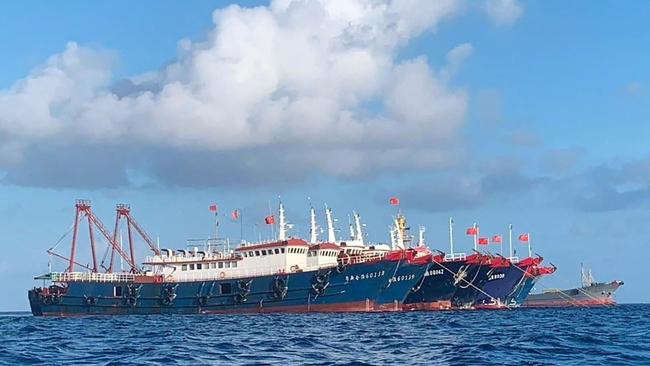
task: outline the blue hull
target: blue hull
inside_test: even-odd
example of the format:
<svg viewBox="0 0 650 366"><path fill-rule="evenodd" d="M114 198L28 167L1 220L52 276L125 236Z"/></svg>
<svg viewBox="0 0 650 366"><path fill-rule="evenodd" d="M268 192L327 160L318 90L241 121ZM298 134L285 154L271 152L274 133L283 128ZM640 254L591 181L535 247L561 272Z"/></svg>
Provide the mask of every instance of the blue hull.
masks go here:
<svg viewBox="0 0 650 366"><path fill-rule="evenodd" d="M458 288L455 279L455 275L466 263L462 261L455 261L439 263L434 261L430 263L421 280L408 295L405 301L405 309L414 310L428 310L447 309L451 307L451 300Z"/></svg>
<svg viewBox="0 0 650 366"><path fill-rule="evenodd" d="M394 276L390 278L388 286L382 291L377 300L381 307L389 307L384 310L401 310L404 303L408 295L416 284L422 279L428 267L428 264L413 264L405 262L402 262L397 269Z"/></svg>
<svg viewBox="0 0 650 366"><path fill-rule="evenodd" d="M526 276L521 283L515 290L512 296L508 300L510 304L517 307L522 305L528 297L534 286L536 282L539 277L530 277Z"/></svg>
<svg viewBox="0 0 650 366"><path fill-rule="evenodd" d="M451 300L452 306L458 308L467 308L473 306L480 293L481 295L482 288L494 270L489 264L466 264L460 268L458 273L461 274L465 272L464 280L459 281L458 287Z"/></svg>
<svg viewBox="0 0 650 366"><path fill-rule="evenodd" d="M483 285L482 290L485 293L479 293L477 297L475 305L477 307L492 306L499 306L506 305L509 299L514 293L517 287L521 283L524 276L524 271L518 267L511 265L508 267L500 268L496 268L489 277L487 282Z"/></svg>
<svg viewBox="0 0 650 366"><path fill-rule="evenodd" d="M381 261L349 265L340 273L334 268L317 271L234 279L170 283L100 282L69 282L60 296L45 296L42 289L29 290L30 306L34 315L66 316L104 314L218 313L261 312L306 312L375 311L392 310L395 301L402 302L411 287L406 280L388 284L393 275L400 272L400 261ZM409 266L403 265L403 271L411 271Z"/></svg>

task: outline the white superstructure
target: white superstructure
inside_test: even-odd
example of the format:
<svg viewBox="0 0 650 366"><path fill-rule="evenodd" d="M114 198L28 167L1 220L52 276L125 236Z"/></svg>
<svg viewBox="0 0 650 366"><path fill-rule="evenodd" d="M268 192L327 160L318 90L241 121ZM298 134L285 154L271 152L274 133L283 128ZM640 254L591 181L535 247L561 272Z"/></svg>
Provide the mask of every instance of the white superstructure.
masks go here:
<svg viewBox="0 0 650 366"><path fill-rule="evenodd" d="M388 246L382 247L364 247L363 233L359 215L355 213L355 234L352 240L337 242L331 208L326 208L328 239L333 239L332 242L318 242L318 227L314 210L310 209L310 243L301 239L291 238L287 233L293 226L287 222L284 204L279 204L279 228L277 241L253 243L243 243L235 250L228 250L229 243L214 243L208 240L200 251L198 245L188 249L161 249L160 254L148 257L144 263L149 275L163 275L167 281L189 281L198 280L236 278L317 270L336 266L342 263L358 262L383 257L389 250Z"/></svg>

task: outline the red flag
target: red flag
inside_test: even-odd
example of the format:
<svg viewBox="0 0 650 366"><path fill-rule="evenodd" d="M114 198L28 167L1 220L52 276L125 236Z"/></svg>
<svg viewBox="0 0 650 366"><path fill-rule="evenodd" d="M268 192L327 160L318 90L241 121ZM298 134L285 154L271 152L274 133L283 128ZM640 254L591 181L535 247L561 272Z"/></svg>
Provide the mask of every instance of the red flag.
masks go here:
<svg viewBox="0 0 650 366"><path fill-rule="evenodd" d="M527 233L519 235L518 240L519 238L519 241L525 242L529 242L529 235L530 234Z"/></svg>
<svg viewBox="0 0 650 366"><path fill-rule="evenodd" d="M466 234L469 235L473 236L478 234L478 232L477 228L473 227L471 227L467 229Z"/></svg>
<svg viewBox="0 0 650 366"><path fill-rule="evenodd" d="M213 212L217 212L218 208L219 207L215 204L213 204L209 206L209 211Z"/></svg>
<svg viewBox="0 0 650 366"><path fill-rule="evenodd" d="M488 238L478 238L478 244L481 245L488 245L489 243L489 242Z"/></svg>
<svg viewBox="0 0 650 366"><path fill-rule="evenodd" d="M502 243L502 237L500 235L496 235L492 237L492 242L495 243L499 244Z"/></svg>
<svg viewBox="0 0 650 366"><path fill-rule="evenodd" d="M240 213L238 209L235 209L233 212L232 210L231 217L233 221L237 221L239 219Z"/></svg>
<svg viewBox="0 0 650 366"><path fill-rule="evenodd" d="M389 200L390 205L399 205L400 203L399 199L396 197L391 197Z"/></svg>
<svg viewBox="0 0 650 366"><path fill-rule="evenodd" d="M269 225L274 224L275 222L275 220L274 215L270 215L265 218L265 223Z"/></svg>

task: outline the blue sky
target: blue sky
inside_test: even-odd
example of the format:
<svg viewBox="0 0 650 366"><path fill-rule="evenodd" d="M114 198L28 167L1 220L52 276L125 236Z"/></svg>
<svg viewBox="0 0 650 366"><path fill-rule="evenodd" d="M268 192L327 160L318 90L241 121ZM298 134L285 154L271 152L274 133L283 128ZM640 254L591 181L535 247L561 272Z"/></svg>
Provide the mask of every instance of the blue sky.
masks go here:
<svg viewBox="0 0 650 366"><path fill-rule="evenodd" d="M26 1L0 3L0 157L1 275L11 277L0 310L27 309L26 290L35 284L31 277L47 270L46 251L72 223L74 198L90 198L103 221L112 222L115 203L128 202L142 225L165 246L182 247L185 239L206 236L213 230L208 204L217 201L224 215L234 208L242 209L247 239L253 239L254 222L261 224L270 199L274 207L280 194L299 235L305 236L309 195L316 206L332 205L343 231L352 208L362 213L371 239L385 242L392 213L386 199L396 194L413 226L426 224L429 246L447 250L447 217L455 216L457 246L469 252L472 241L461 233L476 220L488 234L506 234L507 223L514 223L516 233L531 231L535 250L560 269L542 283L550 288L576 285L581 261L593 268L597 279L626 281L618 296L622 302L650 302L643 255L650 242L644 230L650 220L650 152L646 142L650 136L650 34L644 29L650 6L647 2L525 1L450 1L440 8L424 2L420 12L394 11L369 20L350 13L332 15L312 4L289 9L269 8L267 2L238 2L240 9L223 10L229 1L196 0L190 4L168 1L92 3L80 1L49 3ZM222 219L221 231L238 240L239 225ZM329 34L330 27L309 27L320 22L343 28L350 40ZM371 33L344 27L364 23ZM312 43L299 38L310 31ZM492 6L502 17L487 11Z"/></svg>

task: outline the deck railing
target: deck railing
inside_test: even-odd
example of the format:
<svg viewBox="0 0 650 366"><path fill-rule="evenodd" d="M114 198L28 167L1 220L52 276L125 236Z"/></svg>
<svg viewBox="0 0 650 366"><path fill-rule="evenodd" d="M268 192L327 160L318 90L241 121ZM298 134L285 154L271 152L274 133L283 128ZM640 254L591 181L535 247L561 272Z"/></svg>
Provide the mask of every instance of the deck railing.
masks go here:
<svg viewBox="0 0 650 366"><path fill-rule="evenodd" d="M102 273L80 272L54 272L49 274L49 276L52 282L130 282L134 281L136 275L128 273Z"/></svg>
<svg viewBox="0 0 650 366"><path fill-rule="evenodd" d="M445 261L449 261L464 260L466 259L466 254L464 253L453 253L451 254L446 254L444 258Z"/></svg>
<svg viewBox="0 0 650 366"><path fill-rule="evenodd" d="M289 273L300 271L310 271L322 269L333 268L337 263L329 263L304 267L292 266L280 266L248 268L229 268L219 269L182 271L178 270L173 273L166 276L164 280L170 282L191 281L197 281L244 278ZM126 273L103 273L81 272L53 272L39 278L41 279L48 279L53 282L132 282L136 279L136 274ZM385 258L385 253L367 253L338 259L345 265L350 265L379 260Z"/></svg>

